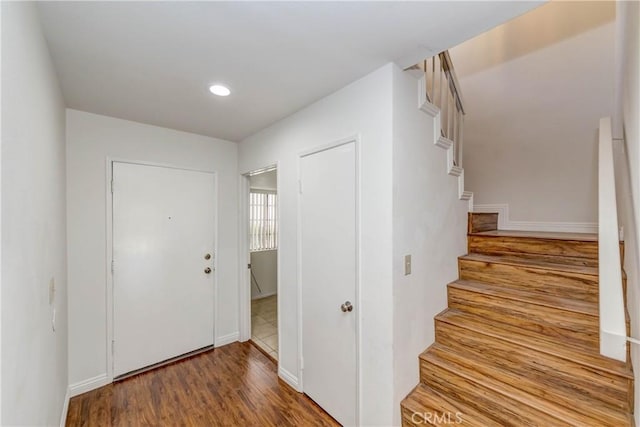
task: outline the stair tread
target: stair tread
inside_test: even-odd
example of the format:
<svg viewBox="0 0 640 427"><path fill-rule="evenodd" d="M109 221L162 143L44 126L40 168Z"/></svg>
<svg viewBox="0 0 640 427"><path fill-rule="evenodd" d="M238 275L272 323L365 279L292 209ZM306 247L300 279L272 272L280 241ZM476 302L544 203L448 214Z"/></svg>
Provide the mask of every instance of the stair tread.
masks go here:
<svg viewBox="0 0 640 427"><path fill-rule="evenodd" d="M500 426L500 424L486 415L475 409L463 403L444 396L421 382L402 402L401 406L413 412L421 415L430 410L437 411L441 414L444 413L462 414L464 424L470 425L487 426ZM417 424L426 424L421 416L417 416ZM455 421L455 414L453 418Z"/></svg>
<svg viewBox="0 0 640 427"><path fill-rule="evenodd" d="M553 384L553 390L559 390L559 402L566 406L573 407L574 396L585 395L597 400L603 404L616 408L628 411L632 408L629 395L629 379L542 351L538 351L520 343L508 341L461 326L454 323L441 321L436 316L436 342L464 355L471 354L476 358L508 372L518 380L515 384L532 393L545 398L549 389L547 383ZM557 345L564 345L564 341Z"/></svg>
<svg viewBox="0 0 640 427"><path fill-rule="evenodd" d="M593 242L598 242L598 235L595 233L578 233L556 232L521 231L515 230L491 230L493 231L488 231L469 233L471 235L494 237L513 237L530 238L554 240L566 240L570 241Z"/></svg>
<svg viewBox="0 0 640 427"><path fill-rule="evenodd" d="M548 295L538 292L515 288L510 288L492 284L470 280L458 279L448 285L456 288L514 300L522 301L531 304L560 309L573 312L585 314L598 317L598 304L590 301L584 301L552 295Z"/></svg>
<svg viewBox="0 0 640 427"><path fill-rule="evenodd" d="M576 265L573 259L564 259L564 263L562 257L557 257L555 262L550 262L548 258L531 255L527 256L507 255L491 255L475 253L469 253L458 258L463 260L499 264L504 264L528 268L532 268L581 274L586 275L598 276L598 267L583 265Z"/></svg>
<svg viewBox="0 0 640 427"><path fill-rule="evenodd" d="M489 374L505 375L505 371L487 365L482 362L476 363L472 357L462 355L436 343L420 355L420 359L437 365L444 369L473 382L492 390L496 393L506 396L522 404L566 422L577 425L595 425L596 421L601 423L611 421L611 425L630 424L630 416L628 412L606 406L592 399L576 395L576 403L580 403L574 410L555 402L533 395L498 379L494 378ZM590 413L579 412L581 408L588 408Z"/></svg>
<svg viewBox="0 0 640 427"><path fill-rule="evenodd" d="M563 266L566 265L570 265L592 267L596 269L598 268L599 261L598 259L570 256L546 255L537 253L515 252L491 253L473 250L468 254L472 254L504 257L509 260L518 261L523 260L535 263L542 261L550 264Z"/></svg>
<svg viewBox="0 0 640 427"><path fill-rule="evenodd" d="M604 357L597 353L588 351L582 347L569 345L561 346L555 341L540 333L507 324L487 323L483 317L453 309L448 309L436 316L437 320L455 325L459 327L469 329L482 334L493 337L537 351L542 352L615 375L630 379L634 378L632 369L624 362Z"/></svg>

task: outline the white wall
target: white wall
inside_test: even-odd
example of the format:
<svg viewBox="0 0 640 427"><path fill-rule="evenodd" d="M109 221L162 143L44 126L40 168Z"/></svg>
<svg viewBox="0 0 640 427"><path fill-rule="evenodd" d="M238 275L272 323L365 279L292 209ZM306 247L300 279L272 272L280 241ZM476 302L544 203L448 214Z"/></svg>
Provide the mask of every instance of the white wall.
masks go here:
<svg viewBox="0 0 640 427"><path fill-rule="evenodd" d="M274 295L277 293L277 258L278 250L264 250L264 251L251 252L250 257L251 269L260 287L261 292L257 289L255 282L252 281L251 288L251 298L254 299Z"/></svg>
<svg viewBox="0 0 640 427"><path fill-rule="evenodd" d="M460 81L465 102L464 161L467 190L473 191L476 204L508 203L511 220L526 221L596 223L597 219L597 131L599 118L613 115L615 2L550 2L535 10L491 30L452 49L451 54Z"/></svg>
<svg viewBox="0 0 640 427"><path fill-rule="evenodd" d="M238 330L238 243L237 210L238 204L237 144L208 137L67 109L67 149L69 296L69 320L70 324L69 351L69 379L72 387L83 381L95 379L89 386L98 386L107 379L106 295L107 277L106 195L107 157L158 163L193 169L217 171L218 199L218 251L216 255L217 272L216 339L236 340Z"/></svg>
<svg viewBox="0 0 640 427"><path fill-rule="evenodd" d="M64 103L46 43L41 31L38 15L34 3L2 2L2 280L2 418L1 425L59 425L67 388L67 293L65 155L65 116ZM55 301L49 304L49 284L55 279ZM51 327L55 309L55 332Z"/></svg>
<svg viewBox="0 0 640 427"><path fill-rule="evenodd" d="M280 231L279 252L281 260L279 305L288 309L280 311L280 334L279 369L296 381L299 377L298 326L297 239L298 153L357 134L361 137L360 154L360 209L360 264L361 301L357 311L361 324L360 348L361 392L361 425L391 425L393 409L392 340L392 275L391 268L392 252L391 229L392 214L391 149L391 106L392 65L388 65L241 142L239 149L239 172L244 173L278 163L278 194L280 202Z"/></svg>
<svg viewBox="0 0 640 427"><path fill-rule="evenodd" d="M616 140L616 182L620 225L624 227L625 249L624 268L627 275L627 305L631 322L631 335L637 338L640 334L640 175L640 134L639 130L640 112L639 104L640 96L640 4L636 2L617 2L617 22L618 28L616 41L618 57L616 62L620 65L620 73L617 77L618 92L621 96L619 109L622 113L622 119L624 135L624 143ZM635 376L635 412L636 424L640 423L640 348L632 343L632 360Z"/></svg>
<svg viewBox="0 0 640 427"><path fill-rule="evenodd" d="M393 288L394 326L393 330L394 366L394 425L400 425L400 402L419 381L419 366L418 355L434 342L434 316L447 307L446 285L457 278L457 257L466 253L466 229L468 202L459 200L458 193L458 178L447 174L446 152L435 145L433 140L435 120L417 108L417 79L394 66L393 106ZM404 276L404 255L412 255L412 273Z"/></svg>

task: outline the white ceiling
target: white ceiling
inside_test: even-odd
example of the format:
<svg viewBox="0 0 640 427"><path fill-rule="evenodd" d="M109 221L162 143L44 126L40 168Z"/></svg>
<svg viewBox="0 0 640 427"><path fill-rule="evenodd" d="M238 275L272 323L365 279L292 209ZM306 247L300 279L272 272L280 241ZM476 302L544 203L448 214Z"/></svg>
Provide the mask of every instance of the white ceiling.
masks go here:
<svg viewBox="0 0 640 427"><path fill-rule="evenodd" d="M537 6L539 2L123 2L44 2L39 5L45 32L68 107L100 114L238 141L391 61L405 67L452 46ZM207 88L217 81L232 88L232 95L226 98L213 97Z"/></svg>

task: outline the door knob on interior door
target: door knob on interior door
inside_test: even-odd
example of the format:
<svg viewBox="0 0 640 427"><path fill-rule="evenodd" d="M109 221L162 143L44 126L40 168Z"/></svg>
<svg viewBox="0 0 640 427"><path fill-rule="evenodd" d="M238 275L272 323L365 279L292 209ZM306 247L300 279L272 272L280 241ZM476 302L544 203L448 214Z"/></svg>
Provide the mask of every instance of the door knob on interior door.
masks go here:
<svg viewBox="0 0 640 427"><path fill-rule="evenodd" d="M341 305L341 310L344 312L351 312L353 309L353 307L350 301L346 301L345 303Z"/></svg>
<svg viewBox="0 0 640 427"><path fill-rule="evenodd" d="M204 271L206 274L210 274L212 270L210 269L212 268L208 267L204 269Z"/></svg>

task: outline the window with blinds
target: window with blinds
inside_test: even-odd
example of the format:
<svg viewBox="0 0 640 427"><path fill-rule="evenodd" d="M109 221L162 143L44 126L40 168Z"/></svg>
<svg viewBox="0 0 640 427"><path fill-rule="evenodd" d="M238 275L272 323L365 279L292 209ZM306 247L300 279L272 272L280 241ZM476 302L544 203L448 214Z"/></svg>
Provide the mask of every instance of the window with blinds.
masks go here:
<svg viewBox="0 0 640 427"><path fill-rule="evenodd" d="M277 196L274 192L251 190L250 195L250 223L249 227L250 241L250 251L255 251L272 250L277 249Z"/></svg>

